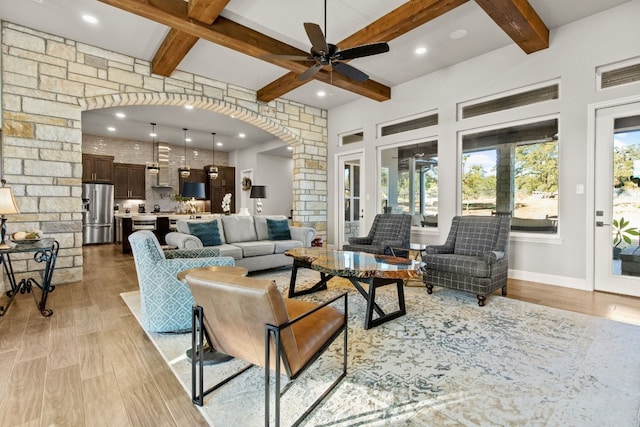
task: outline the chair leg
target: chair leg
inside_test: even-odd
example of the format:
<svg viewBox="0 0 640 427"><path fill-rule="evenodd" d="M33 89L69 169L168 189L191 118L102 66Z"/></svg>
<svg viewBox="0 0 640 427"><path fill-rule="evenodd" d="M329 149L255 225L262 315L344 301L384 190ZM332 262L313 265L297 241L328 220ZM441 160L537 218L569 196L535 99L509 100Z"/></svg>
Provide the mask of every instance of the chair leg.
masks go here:
<svg viewBox="0 0 640 427"><path fill-rule="evenodd" d="M501 292L502 296L507 296L507 285L505 285L501 288L502 290Z"/></svg>
<svg viewBox="0 0 640 427"><path fill-rule="evenodd" d="M432 294L433 292L433 286L434 288L433 284L427 283L425 283L425 284L428 294Z"/></svg>
<svg viewBox="0 0 640 427"><path fill-rule="evenodd" d="M478 301L478 305L482 307L483 306L485 305L486 297L483 295L479 295L478 293L477 297Z"/></svg>

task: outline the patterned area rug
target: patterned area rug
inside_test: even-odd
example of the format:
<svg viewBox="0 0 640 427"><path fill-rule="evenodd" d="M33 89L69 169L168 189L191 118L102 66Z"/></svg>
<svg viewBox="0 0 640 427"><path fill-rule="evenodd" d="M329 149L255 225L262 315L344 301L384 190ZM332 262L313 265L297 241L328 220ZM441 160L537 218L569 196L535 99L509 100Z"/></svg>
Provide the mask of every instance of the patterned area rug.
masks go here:
<svg viewBox="0 0 640 427"><path fill-rule="evenodd" d="M640 327L495 296L490 297L485 307L478 306L474 295L438 288L430 295L421 287L405 287L407 315L369 330L363 328L365 301L346 279L332 279L328 290L301 298L321 302L343 291L349 291L348 375L319 407L308 416L303 425L318 426L399 425L408 426L638 426L640 409ZM263 426L263 370L254 367L207 397L202 411L212 426ZM289 425L340 371L339 341L282 398L283 425ZM191 366L184 353L190 346L190 335L148 334L187 391L191 390ZM211 383L242 366L242 361L234 360L223 365L206 367L205 378ZM290 271L285 269L258 274L253 276L274 279L282 291L287 290ZM139 296L136 291L121 295L135 316L139 314ZM392 307L395 296L392 289L383 288L377 291L382 303ZM298 281L311 283L317 281L317 273L299 269Z"/></svg>

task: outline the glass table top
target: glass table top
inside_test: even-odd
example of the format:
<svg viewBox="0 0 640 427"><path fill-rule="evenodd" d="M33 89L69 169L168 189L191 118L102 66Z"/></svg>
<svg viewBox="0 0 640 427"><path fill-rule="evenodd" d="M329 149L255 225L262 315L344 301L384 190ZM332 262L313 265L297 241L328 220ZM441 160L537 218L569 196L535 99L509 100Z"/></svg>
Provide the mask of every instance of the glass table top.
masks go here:
<svg viewBox="0 0 640 427"><path fill-rule="evenodd" d="M402 258L368 253L337 250L325 248L297 248L288 250L284 254L309 264L312 269L332 275L346 277L401 279L407 279L420 277L419 268L423 262Z"/></svg>

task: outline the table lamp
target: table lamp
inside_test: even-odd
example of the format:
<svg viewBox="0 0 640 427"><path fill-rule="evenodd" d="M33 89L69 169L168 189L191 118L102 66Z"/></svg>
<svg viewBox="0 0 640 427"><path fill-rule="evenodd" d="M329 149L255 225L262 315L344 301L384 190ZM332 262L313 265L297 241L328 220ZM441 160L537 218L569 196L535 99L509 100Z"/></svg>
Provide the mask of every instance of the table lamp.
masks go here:
<svg viewBox="0 0 640 427"><path fill-rule="evenodd" d="M205 199L205 184L197 182L184 182L182 189L182 197L191 197L191 200L189 202L191 206L191 209L195 211L195 198L201 199ZM193 214L194 212L190 212Z"/></svg>
<svg viewBox="0 0 640 427"><path fill-rule="evenodd" d="M5 241L6 231L7 230L6 225L6 214L15 214L19 213L19 212L11 187L6 187L6 180L2 179L1 181L0 194L0 215L1 225L0 234L1 236L0 249L6 249L10 247Z"/></svg>
<svg viewBox="0 0 640 427"><path fill-rule="evenodd" d="M251 188L250 198L254 199L258 199L256 203L256 210L258 214L262 214L262 204L261 199L267 198L266 197L266 186L258 185L253 185Z"/></svg>

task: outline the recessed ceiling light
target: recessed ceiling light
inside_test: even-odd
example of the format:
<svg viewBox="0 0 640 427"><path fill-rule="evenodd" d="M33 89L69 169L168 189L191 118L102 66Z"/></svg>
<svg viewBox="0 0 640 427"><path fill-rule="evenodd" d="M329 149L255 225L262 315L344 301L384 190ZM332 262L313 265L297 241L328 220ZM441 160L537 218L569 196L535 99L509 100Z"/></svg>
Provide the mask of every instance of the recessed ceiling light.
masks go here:
<svg viewBox="0 0 640 427"><path fill-rule="evenodd" d="M240 138L244 138L247 136L243 133L239 133L238 136Z"/></svg>
<svg viewBox="0 0 640 427"><path fill-rule="evenodd" d="M192 110L194 108L193 105L185 105L185 107L184 105L185 109Z"/></svg>
<svg viewBox="0 0 640 427"><path fill-rule="evenodd" d="M420 55L422 55L426 53L427 52L427 48L422 46L420 47L419 47L414 50L415 54Z"/></svg>
<svg viewBox="0 0 640 427"><path fill-rule="evenodd" d="M217 142L216 145L219 146L223 146L223 142Z"/></svg>
<svg viewBox="0 0 640 427"><path fill-rule="evenodd" d="M184 140L187 142L191 142L192 140L192 139L188 137Z"/></svg>
<svg viewBox="0 0 640 427"><path fill-rule="evenodd" d="M229 116L233 119L235 119L235 115L233 115Z"/></svg>
<svg viewBox="0 0 640 427"><path fill-rule="evenodd" d="M82 19L86 22L92 24L97 24L98 22L97 18L91 15L85 14L83 16L82 14Z"/></svg>
<svg viewBox="0 0 640 427"><path fill-rule="evenodd" d="M152 137L157 137L157 134L155 133L150 133L149 136Z"/></svg>
<svg viewBox="0 0 640 427"><path fill-rule="evenodd" d="M449 35L451 39L460 39L464 37L468 34L468 31L465 29L459 29L452 31Z"/></svg>
<svg viewBox="0 0 640 427"><path fill-rule="evenodd" d="M317 96L320 97L324 97L326 96L326 92L322 90L321 90L317 92Z"/></svg>
<svg viewBox="0 0 640 427"><path fill-rule="evenodd" d="M114 115L117 115L115 116L121 119L125 118L127 116L122 112L118 112Z"/></svg>
<svg viewBox="0 0 640 427"><path fill-rule="evenodd" d="M108 127L107 130L111 132L115 132L116 130L116 128L112 126Z"/></svg>
<svg viewBox="0 0 640 427"><path fill-rule="evenodd" d="M293 147L291 146L287 146L287 150L292 151L293 149Z"/></svg>

